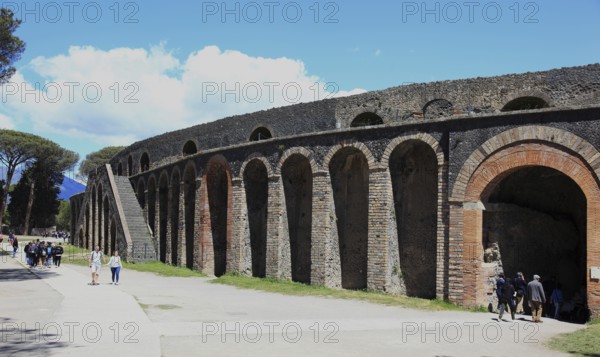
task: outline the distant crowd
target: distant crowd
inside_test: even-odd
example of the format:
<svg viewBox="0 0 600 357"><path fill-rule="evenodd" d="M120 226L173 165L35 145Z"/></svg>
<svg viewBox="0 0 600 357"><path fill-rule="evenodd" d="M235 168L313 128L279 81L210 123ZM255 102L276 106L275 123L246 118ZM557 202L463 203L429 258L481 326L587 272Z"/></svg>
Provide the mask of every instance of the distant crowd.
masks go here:
<svg viewBox="0 0 600 357"><path fill-rule="evenodd" d="M49 268L53 266L57 268L60 267L62 257L64 250L61 243L54 245L50 242L40 241L39 239L35 242L31 242L24 247L24 252L26 255L26 263L32 268L36 267L40 269Z"/></svg>

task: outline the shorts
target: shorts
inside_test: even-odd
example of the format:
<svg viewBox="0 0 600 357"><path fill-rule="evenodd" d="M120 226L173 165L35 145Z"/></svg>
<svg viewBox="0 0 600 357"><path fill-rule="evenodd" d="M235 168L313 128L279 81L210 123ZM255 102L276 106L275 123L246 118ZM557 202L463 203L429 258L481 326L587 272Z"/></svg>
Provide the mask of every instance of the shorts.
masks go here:
<svg viewBox="0 0 600 357"><path fill-rule="evenodd" d="M91 272L94 273L100 273L101 267L101 265L99 264L92 264L91 267Z"/></svg>

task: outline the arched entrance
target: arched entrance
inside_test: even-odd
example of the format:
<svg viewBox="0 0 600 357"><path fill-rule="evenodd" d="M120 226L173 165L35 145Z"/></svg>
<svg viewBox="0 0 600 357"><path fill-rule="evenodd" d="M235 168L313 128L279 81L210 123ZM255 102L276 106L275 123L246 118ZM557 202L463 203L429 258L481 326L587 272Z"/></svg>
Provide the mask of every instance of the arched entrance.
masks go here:
<svg viewBox="0 0 600 357"><path fill-rule="evenodd" d="M369 183L369 166L365 154L357 148L351 147L346 147L339 150L332 158L329 167L336 214L342 277L342 288L351 289L362 289L367 287L367 265L368 231Z"/></svg>
<svg viewBox="0 0 600 357"><path fill-rule="evenodd" d="M230 170L227 161L222 157L217 157L208 162L203 181L206 182L206 195L203 199L204 202L208 202L207 209L204 210L202 219L203 225L203 256L211 253L206 247L212 246L213 257L204 256L203 259L206 262L204 267L210 272L211 268L207 266L212 261L214 265L212 268L215 276L220 276L226 273L227 269L227 256L229 247L231 228L230 220L232 203L231 188L232 183ZM210 238L211 242L205 241Z"/></svg>
<svg viewBox="0 0 600 357"><path fill-rule="evenodd" d="M292 274L292 280L304 283L310 283L311 279L311 254L312 206L313 175L311 165L308 159L304 156L300 154L293 154L286 160L282 166L281 173L283 183L287 215L289 237L290 243Z"/></svg>
<svg viewBox="0 0 600 357"><path fill-rule="evenodd" d="M557 284L561 284L565 301L572 300L583 289L585 296L586 278L586 197L576 182L561 172L544 166L531 166L517 169L508 174L490 189L484 203L482 242L484 251L484 267L490 271L501 272L511 278L518 272L523 272L528 281L535 274L540 275L548 297Z"/></svg>
<svg viewBox="0 0 600 357"><path fill-rule="evenodd" d="M398 239L400 271L407 295L425 298L436 298L437 235L438 181L438 163L436 154L430 146L421 140L408 140L397 146L390 156L389 161L393 192Z"/></svg>
<svg viewBox="0 0 600 357"><path fill-rule="evenodd" d="M180 189L180 175L178 169L175 169L171 178L171 184L170 207L169 211L171 232L171 264L175 266L180 266L179 251L179 228Z"/></svg>
<svg viewBox="0 0 600 357"><path fill-rule="evenodd" d="M267 227L268 182L267 168L261 160L255 159L247 164L243 174L249 226L252 268L252 275L255 277L265 277L266 273Z"/></svg>
<svg viewBox="0 0 600 357"><path fill-rule="evenodd" d="M463 263L450 261L451 266L462 266L463 305L487 305L490 287L488 281L498 265L496 254L500 254L503 269L515 269L519 265L532 270L529 274L541 274L533 269L546 271L547 279L551 279L554 273L559 280L569 279L574 281L570 287L565 286L573 296L577 291L586 292L588 307L597 315L600 311L600 285L597 279L591 279L591 267L600 265L600 258L592 249L600 244L600 193L597 174L590 168L588 156L592 157L599 154L591 145L569 133L549 128L541 127L534 131L518 130L522 133L547 137L565 144L561 145L535 138L510 145L499 139L489 140L485 147L494 152L479 161L471 157L459 174L451 200L451 212L450 237L462 237ZM511 238L505 233L500 238L495 231L500 223L503 227L499 232L507 232L517 238ZM534 219L536 223L522 222L524 217ZM467 164L473 164L476 168L471 175ZM525 245L524 252L510 252ZM577 143L577 148L571 149L569 143ZM559 204L560 196L567 200ZM547 231L552 227L558 231L554 232ZM515 242L516 248L510 246L511 241ZM517 272L505 272L511 276ZM552 136L543 131L552 131Z"/></svg>
<svg viewBox="0 0 600 357"><path fill-rule="evenodd" d="M184 203L185 207L184 212L185 227L186 267L190 269L194 269L194 252L196 248L195 245L195 221L196 212L195 208L196 204L196 171L194 165L190 164L185 170L183 179L184 185Z"/></svg>
<svg viewBox="0 0 600 357"><path fill-rule="evenodd" d="M169 180L167 174L163 173L160 178L158 194L159 206L159 258L161 262L166 263L167 247L167 236L168 214L168 202Z"/></svg>

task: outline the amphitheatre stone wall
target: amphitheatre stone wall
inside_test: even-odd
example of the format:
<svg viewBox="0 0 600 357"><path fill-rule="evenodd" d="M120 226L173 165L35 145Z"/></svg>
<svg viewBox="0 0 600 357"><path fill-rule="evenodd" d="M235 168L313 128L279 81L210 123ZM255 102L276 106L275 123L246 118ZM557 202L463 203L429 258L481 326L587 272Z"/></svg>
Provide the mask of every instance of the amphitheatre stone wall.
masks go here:
<svg viewBox="0 0 600 357"><path fill-rule="evenodd" d="M571 282L568 299L583 293L593 314L600 314L600 282L590 276L591 268L600 266L600 187L600 64L534 73L409 85L348 97L286 107L226 119L162 135L133 144L110 161L114 176L128 178L160 261L216 274L235 272L348 289L372 289L427 298L441 298L467 306L494 304L493 284L499 273L514 275L517 269L529 276L543 271L544 278ZM72 218L82 246L94 238L93 223L91 189L71 200L76 203ZM131 211L124 194L105 191L107 198ZM256 128L266 128L273 137L251 142ZM545 199L552 192L561 197L577 197L561 208L560 199ZM525 216L544 225L538 229L522 220ZM545 251L548 259L516 254L532 254ZM104 175L100 170L91 180L92 185ZM550 235L549 228L554 218L556 229ZM125 226L132 219L125 211ZM137 234L132 227L132 242ZM529 249L540 244L544 249Z"/></svg>

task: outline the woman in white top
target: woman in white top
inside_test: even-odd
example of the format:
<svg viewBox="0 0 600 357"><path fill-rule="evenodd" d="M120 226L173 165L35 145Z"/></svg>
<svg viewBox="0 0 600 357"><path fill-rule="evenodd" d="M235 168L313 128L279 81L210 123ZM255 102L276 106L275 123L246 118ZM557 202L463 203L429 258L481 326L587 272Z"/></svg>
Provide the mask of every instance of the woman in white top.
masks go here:
<svg viewBox="0 0 600 357"><path fill-rule="evenodd" d="M121 264L121 260L119 254L117 250L115 250L109 261L108 266L109 264L112 274L112 284L114 285L118 285L119 283L119 276L120 270L122 266Z"/></svg>

